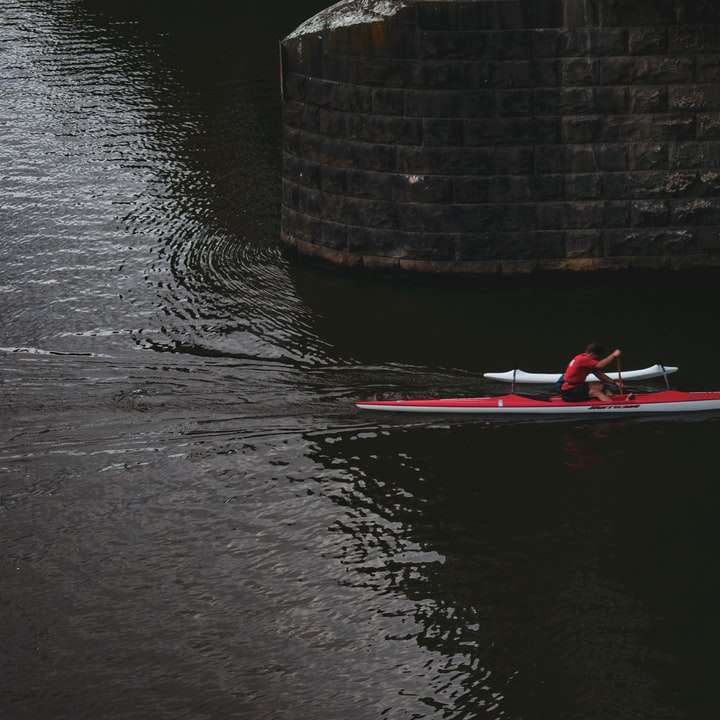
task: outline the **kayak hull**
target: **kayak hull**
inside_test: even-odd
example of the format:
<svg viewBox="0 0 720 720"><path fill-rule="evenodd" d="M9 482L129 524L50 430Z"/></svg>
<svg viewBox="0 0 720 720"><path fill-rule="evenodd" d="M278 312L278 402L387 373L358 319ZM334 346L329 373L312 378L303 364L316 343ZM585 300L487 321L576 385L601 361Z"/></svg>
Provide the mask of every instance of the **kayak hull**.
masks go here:
<svg viewBox="0 0 720 720"><path fill-rule="evenodd" d="M562 373L530 373L519 369L500 373L484 373L483 378L500 382L522 384L554 384L560 377ZM638 370L630 370L622 373L622 380L627 381L659 378L673 374L678 371L678 367L656 365ZM608 372L607 376L614 380L620 380L620 375L615 372ZM598 380L591 372L587 378L590 382Z"/></svg>
<svg viewBox="0 0 720 720"><path fill-rule="evenodd" d="M709 392L689 393L677 391L664 391L655 393L639 393L631 400L624 398L616 398L609 402L589 401L574 403L565 402L558 396L543 400L515 394L490 397L428 400L372 401L355 403L359 410L412 413L507 415L555 415L559 416L578 415L603 416L613 414L681 413L720 410L720 392Z"/></svg>

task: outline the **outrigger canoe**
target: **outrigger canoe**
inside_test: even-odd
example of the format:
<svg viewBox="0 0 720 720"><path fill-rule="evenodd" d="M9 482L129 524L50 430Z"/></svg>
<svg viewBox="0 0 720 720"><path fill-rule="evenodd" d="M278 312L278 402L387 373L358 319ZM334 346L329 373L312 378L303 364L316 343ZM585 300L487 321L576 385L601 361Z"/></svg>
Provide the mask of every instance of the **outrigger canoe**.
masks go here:
<svg viewBox="0 0 720 720"><path fill-rule="evenodd" d="M444 399L379 401L357 402L355 406L362 410L414 413L438 413L504 415L579 415L602 416L618 414L679 413L720 410L720 392L686 392L667 390L657 392L618 396L608 403L595 400L580 402L565 402L557 395L544 400L520 394L509 394L491 397Z"/></svg>
<svg viewBox="0 0 720 720"><path fill-rule="evenodd" d="M483 373L484 378L496 381L519 384L554 384L560 377L562 373L530 373L518 369L500 373ZM658 364L647 368L622 372L622 381L661 378L678 372L678 367L668 366ZM620 373L608 372L607 376L614 380L620 380ZM589 382L596 378L590 373L588 376Z"/></svg>

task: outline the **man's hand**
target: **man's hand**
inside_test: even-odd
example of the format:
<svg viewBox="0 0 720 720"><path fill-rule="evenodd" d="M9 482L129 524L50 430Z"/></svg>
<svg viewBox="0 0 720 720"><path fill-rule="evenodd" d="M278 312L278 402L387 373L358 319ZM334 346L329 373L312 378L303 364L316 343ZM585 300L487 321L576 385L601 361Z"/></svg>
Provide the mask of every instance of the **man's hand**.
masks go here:
<svg viewBox="0 0 720 720"><path fill-rule="evenodd" d="M613 358L617 358L621 356L621 351L618 349L617 349L613 351L612 356Z"/></svg>

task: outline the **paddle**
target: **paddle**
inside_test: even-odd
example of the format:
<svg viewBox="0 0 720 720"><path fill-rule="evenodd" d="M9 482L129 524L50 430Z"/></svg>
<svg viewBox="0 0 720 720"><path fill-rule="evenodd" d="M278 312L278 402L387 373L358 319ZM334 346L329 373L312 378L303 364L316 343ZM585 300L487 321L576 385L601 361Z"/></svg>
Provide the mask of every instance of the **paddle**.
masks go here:
<svg viewBox="0 0 720 720"><path fill-rule="evenodd" d="M618 383L620 391L623 396L625 393L624 383L622 377L622 370L621 363L619 355L616 359L617 363L618 377Z"/></svg>

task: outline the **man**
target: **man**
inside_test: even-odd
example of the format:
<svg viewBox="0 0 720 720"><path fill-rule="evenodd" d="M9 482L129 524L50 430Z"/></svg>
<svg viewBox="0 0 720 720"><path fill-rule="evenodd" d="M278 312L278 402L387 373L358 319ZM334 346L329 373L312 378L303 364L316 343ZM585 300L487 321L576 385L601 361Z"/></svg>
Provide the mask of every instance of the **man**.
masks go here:
<svg viewBox="0 0 720 720"><path fill-rule="evenodd" d="M606 386L619 386L601 371L622 354L618 348L606 356L606 349L598 343L590 343L584 352L574 357L563 375L561 387L561 397L566 402L584 402L591 398L611 403L612 399L606 392ZM586 379L591 372L601 381L588 383Z"/></svg>

